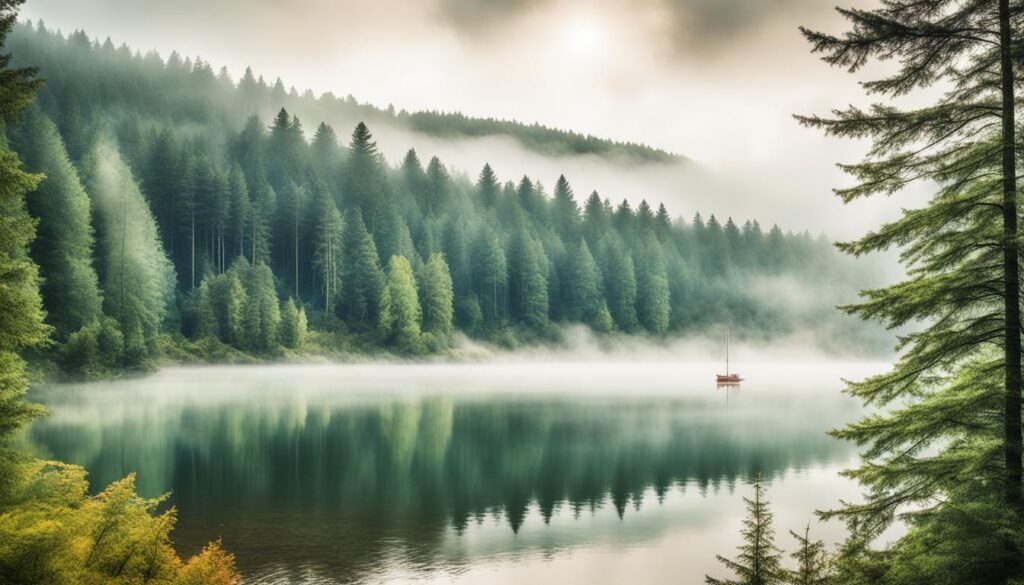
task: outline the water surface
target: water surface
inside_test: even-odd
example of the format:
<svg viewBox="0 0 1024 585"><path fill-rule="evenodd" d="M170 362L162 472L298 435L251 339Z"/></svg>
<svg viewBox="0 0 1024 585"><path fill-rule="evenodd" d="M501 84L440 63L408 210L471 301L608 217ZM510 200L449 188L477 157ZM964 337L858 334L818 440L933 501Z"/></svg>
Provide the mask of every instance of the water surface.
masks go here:
<svg viewBox="0 0 1024 585"><path fill-rule="evenodd" d="M841 380L879 371L880 366L840 363L749 366L742 389L718 389L712 380L716 365L597 362L546 364L524 362L498 364L221 367L166 370L143 379L41 388L36 395L53 413L30 428L30 444L39 454L86 466L95 490L133 471L141 492L149 497L167 492L180 513L174 541L186 555L221 536L250 583L379 583L383 582L532 583L701 583L706 572L722 574L713 555L734 549L751 477L762 473L775 512L780 543L789 547L788 529L802 528L818 510L857 496L857 488L835 474L855 461L856 448L826 437L825 431L858 418L858 404L841 394ZM811 522L826 540L839 539L842 527Z"/></svg>

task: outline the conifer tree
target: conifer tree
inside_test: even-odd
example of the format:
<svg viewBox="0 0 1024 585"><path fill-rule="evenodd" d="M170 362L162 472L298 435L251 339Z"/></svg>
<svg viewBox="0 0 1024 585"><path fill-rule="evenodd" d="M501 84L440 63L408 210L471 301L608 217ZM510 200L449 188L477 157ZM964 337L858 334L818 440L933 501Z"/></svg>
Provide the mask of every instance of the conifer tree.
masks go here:
<svg viewBox="0 0 1024 585"><path fill-rule="evenodd" d="M98 261L104 292L104 312L118 320L124 338L127 361L134 366L148 360L155 350L155 340L167 315L169 303L173 297L174 269L164 252L155 222L132 174L115 147L106 140L101 140L86 157L86 185L93 202L98 230Z"/></svg>
<svg viewBox="0 0 1024 585"><path fill-rule="evenodd" d="M393 256L389 263L388 273L382 293L380 303L379 327L383 336L395 346L406 351L416 351L420 341L422 315L416 289L416 284L411 266L407 259L401 256Z"/></svg>
<svg viewBox="0 0 1024 585"><path fill-rule="evenodd" d="M280 339L283 346L290 349L296 349L301 347L305 341L308 325L305 313L302 308L297 306L293 298L289 297L282 307L281 311L280 332Z"/></svg>
<svg viewBox="0 0 1024 585"><path fill-rule="evenodd" d="M70 161L54 125L38 108L32 107L18 126L10 129L11 141L28 171L42 173L46 178L26 198L28 210L38 221L37 236L30 249L31 257L39 267L43 280L40 291L47 309L47 322L54 327L58 338L63 339L83 326L101 318L101 300L96 273L92 265L93 237L90 214L90 204L77 172Z"/></svg>
<svg viewBox="0 0 1024 585"><path fill-rule="evenodd" d="M660 335L668 330L670 315L670 296L668 278L662 249L651 228L640 244L635 255L637 294L636 308L639 321L649 332Z"/></svg>
<svg viewBox="0 0 1024 585"><path fill-rule="evenodd" d="M565 177L561 175L556 183L552 199L554 221L557 232L564 238L573 241L579 234L580 210L575 200L573 191Z"/></svg>
<svg viewBox="0 0 1024 585"><path fill-rule="evenodd" d="M359 210L354 208L347 214L343 234L343 256L341 284L339 302L339 316L355 331L366 331L377 322L379 315L379 305L384 283L384 276L380 266L377 251L372 236L368 233Z"/></svg>
<svg viewBox="0 0 1024 585"><path fill-rule="evenodd" d="M634 331L639 325L636 309L637 285L634 263L630 255L625 251L620 239L614 234L609 234L601 241L603 263L601 271L603 276L605 297L608 303L608 308L617 328L626 332Z"/></svg>
<svg viewBox="0 0 1024 585"><path fill-rule="evenodd" d="M830 571L828 556L826 552L824 542L817 540L812 541L810 537L810 524L808 523L802 535L790 530L792 537L797 540L798 546L791 556L797 563L796 571L789 571L787 582L792 585L827 585L832 582L833 578Z"/></svg>
<svg viewBox="0 0 1024 585"><path fill-rule="evenodd" d="M599 331L608 331L610 316L601 289L601 276L596 263L585 240L581 238L578 244L567 251L568 266L567 271L567 281L563 296L566 310L565 315L568 319L585 323Z"/></svg>
<svg viewBox="0 0 1024 585"><path fill-rule="evenodd" d="M332 311L340 288L342 268L343 246L343 218L331 198L323 197L320 204L320 211L314 235L315 239L314 266L318 272L322 287L322 292L325 312Z"/></svg>
<svg viewBox="0 0 1024 585"><path fill-rule="evenodd" d="M37 187L42 177L24 172L17 155L0 143L0 279L4 283L0 288L0 369L0 446L4 446L13 432L41 412L23 399L29 384L24 362L17 352L28 347L37 347L46 340L50 330L43 322L44 314L38 290L38 270L28 255L28 247L34 238L35 224L24 208L24 197L27 192ZM6 125L27 108L40 84L36 70L31 68L12 68L10 55L5 53L0 55L0 122ZM0 0L0 46L6 47L8 35L15 21L21 0ZM0 502L6 502L11 483L11 473L6 468L10 460L5 456L0 458Z"/></svg>
<svg viewBox="0 0 1024 585"><path fill-rule="evenodd" d="M236 263L234 268L238 273L248 302L243 314L242 325L244 333L245 348L262 353L272 353L277 350L280 339L280 331L281 313L274 285L273 274L269 267L261 263L251 267Z"/></svg>
<svg viewBox="0 0 1024 585"><path fill-rule="evenodd" d="M759 474L754 483L754 500L743 497L748 513L743 523L744 527L742 531L743 543L738 548L739 553L735 561L721 556L716 557L735 575L735 579L721 580L707 576L705 582L710 585L775 585L784 583L785 573L781 566L781 554L774 542L773 515L769 508L768 502L764 499L764 492Z"/></svg>
<svg viewBox="0 0 1024 585"><path fill-rule="evenodd" d="M495 205L499 189L499 183L495 174L492 168L489 164L485 164L479 175L477 183L477 190L479 199L485 208L491 208Z"/></svg>
<svg viewBox="0 0 1024 585"><path fill-rule="evenodd" d="M472 275L474 287L480 308L486 321L496 326L505 317L504 304L508 275L507 260L504 249L497 234L489 227L484 226L477 234L472 249Z"/></svg>
<svg viewBox="0 0 1024 585"><path fill-rule="evenodd" d="M900 514L912 528L878 557L866 546L845 546L848 568L856 555L879 560L872 573L910 574L920 582L1000 582L1022 575L1021 548L1013 533L1024 517L1022 485L1020 288L1015 107L1018 26L1014 19L1022 7L1012 0L928 2L892 0L875 9L840 9L852 28L841 37L803 29L811 45L830 64L856 72L871 61L897 59L900 64L890 75L861 84L881 101L867 110L851 107L827 117L799 117L802 122L833 135L870 139L873 145L864 161L843 166L857 182L836 192L846 202L878 194L891 195L918 181L937 186L930 202L854 242L844 243L841 248L855 256L899 246L910 277L900 284L865 292L865 301L846 310L894 328L924 324L902 338L900 360L890 372L850 385L848 392L874 407L894 406L891 412L872 415L834 434L865 446L863 465L849 473L867 487L865 503L850 503L828 515L846 518L853 542L868 543ZM931 102L918 108L898 109L891 99L920 91ZM963 522L965 510L990 526L982 546L979 533ZM922 546L931 534L943 536Z"/></svg>
<svg viewBox="0 0 1024 585"><path fill-rule="evenodd" d="M434 253L429 258L424 268L424 273L422 281L422 306L423 312L422 327L423 331L444 338L450 336L453 330L453 284L448 265L442 254Z"/></svg>
<svg viewBox="0 0 1024 585"><path fill-rule="evenodd" d="M524 230L520 230L516 236L510 260L510 298L514 304L515 314L522 322L531 327L542 328L547 324L549 309L548 282L548 261L541 245Z"/></svg>

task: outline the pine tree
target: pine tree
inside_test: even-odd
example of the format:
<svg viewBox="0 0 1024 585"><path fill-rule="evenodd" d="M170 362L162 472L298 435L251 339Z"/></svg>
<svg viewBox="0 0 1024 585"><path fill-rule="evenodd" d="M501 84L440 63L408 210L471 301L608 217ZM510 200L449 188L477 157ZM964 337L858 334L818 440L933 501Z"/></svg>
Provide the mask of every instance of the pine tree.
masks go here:
<svg viewBox="0 0 1024 585"><path fill-rule="evenodd" d="M366 331L377 322L379 315L379 304L384 284L384 275L380 267L377 251L372 237L368 232L358 209L354 209L347 214L343 234L343 256L341 284L339 300L339 316L355 331Z"/></svg>
<svg viewBox="0 0 1024 585"><path fill-rule="evenodd" d="M37 236L30 249L31 257L39 267L43 280L40 290L47 313L47 322L54 327L57 337L62 340L85 325L101 318L101 300L96 273L92 265L93 240L89 199L64 148L55 126L38 108L31 108L18 126L10 129L12 146L19 154L27 171L45 174L45 179L26 198L29 213L38 220Z"/></svg>
<svg viewBox="0 0 1024 585"><path fill-rule="evenodd" d="M580 211L571 188L565 177L561 175L556 183L552 203L554 224L558 234L563 238L569 241L574 241L579 234L580 225Z"/></svg>
<svg viewBox="0 0 1024 585"><path fill-rule="evenodd" d="M156 337L168 312L169 303L173 297L174 269L164 252L155 222L132 174L117 150L106 140L101 140L86 157L84 164L87 190L92 198L97 222L97 253L103 290L105 291L104 312L118 320L125 342L127 361L133 365L141 364L154 354Z"/></svg>
<svg viewBox="0 0 1024 585"><path fill-rule="evenodd" d="M453 284L448 265L442 254L435 253L430 256L425 266L422 282L422 306L423 312L422 327L424 332L443 338L450 336L453 330Z"/></svg>
<svg viewBox="0 0 1024 585"><path fill-rule="evenodd" d="M38 288L38 270L28 255L28 247L34 238L35 224L25 210L23 199L26 193L37 187L42 177L24 172L17 156L4 145L0 143L0 281L4 283L0 288L0 336L0 446L4 446L12 433L42 411L24 400L29 382L23 361L16 351L41 345L50 333L44 322L44 314ZM5 52L0 57L0 121L9 124L29 105L41 83L36 76L36 69L14 69L10 67L11 56ZM15 21L21 0L0 0L0 46L6 47L8 35ZM1 457L0 465L0 502L6 502L11 484L10 473L5 468L9 458Z"/></svg>
<svg viewBox="0 0 1024 585"><path fill-rule="evenodd" d="M646 235L638 248L635 258L637 289L637 314L640 322L649 332L659 335L666 333L669 325L670 315L670 296L668 278L662 249L652 229Z"/></svg>
<svg viewBox="0 0 1024 585"><path fill-rule="evenodd" d="M322 292L325 312L331 312L337 299L341 281L343 250L343 218L331 198L322 197L314 236L315 240L314 266L318 273L322 286Z"/></svg>
<svg viewBox="0 0 1024 585"><path fill-rule="evenodd" d="M541 245L524 230L520 230L516 235L509 263L510 298L514 306L515 316L528 326L539 329L547 325L549 309L548 282L548 260Z"/></svg>
<svg viewBox="0 0 1024 585"><path fill-rule="evenodd" d="M242 320L244 348L261 353L272 353L279 350L281 313L274 285L273 273L267 265L262 263L252 266L236 263L233 269L237 271L248 302Z"/></svg>
<svg viewBox="0 0 1024 585"><path fill-rule="evenodd" d="M485 226L477 233L472 249L472 280L478 302L486 322L494 326L499 325L505 315L505 295L507 287L508 270L506 253L498 236L490 227Z"/></svg>
<svg viewBox="0 0 1024 585"><path fill-rule="evenodd" d="M563 296L566 308L565 315L568 319L585 323L599 331L607 331L610 317L601 289L601 276L596 263L585 240L581 238L578 244L567 251L567 281Z"/></svg>
<svg viewBox="0 0 1024 585"><path fill-rule="evenodd" d="M617 235L610 234L602 240L602 262L601 270L604 281L604 291L610 313L617 328L626 332L634 331L639 325L636 309L637 291L637 283L633 260L625 251L621 242Z"/></svg>
<svg viewBox="0 0 1024 585"><path fill-rule="evenodd" d="M707 576L705 582L710 585L772 585L784 583L785 573L781 566L781 553L774 543L773 516L764 497L764 490L761 484L761 479L759 474L754 483L754 500L744 498L748 512L741 533L745 542L738 547L739 554L735 561L721 556L716 557L736 576L735 580L720 580Z"/></svg>
<svg viewBox="0 0 1024 585"><path fill-rule="evenodd" d="M1013 19L1022 7L1010 0L929 2L893 0L871 10L840 10L852 29L839 37L803 29L804 35L829 64L856 72L873 60L898 60L899 66L887 76L861 85L883 101L867 110L851 107L827 117L799 117L802 122L833 135L870 139L874 145L863 162L844 166L857 183L836 193L846 202L878 194L893 195L918 180L935 188L933 200L841 249L858 256L899 245L910 277L900 284L865 292L865 301L846 310L896 329L921 322L921 329L902 337L900 358L892 371L849 386L850 393L876 408L893 405L894 411L870 416L834 434L866 447L863 465L849 473L866 486L866 503L846 505L829 516L846 518L854 542L866 543L886 528L899 513L913 527L904 538L889 545L881 565L894 573L913 573L916 582L1002 582L1022 574L1021 547L1012 533L1024 517L1022 483L1020 290L1015 108L1017 25ZM965 510L989 523L985 547L963 522ZM899 109L891 99L918 92L931 102L916 109ZM849 546L846 557L874 554L864 546ZM944 535L924 546L928 535Z"/></svg>
<svg viewBox="0 0 1024 585"><path fill-rule="evenodd" d="M485 164L479 175L478 181L476 186L479 200L486 209L494 208L499 190L499 183L493 170L489 164Z"/></svg>
<svg viewBox="0 0 1024 585"><path fill-rule="evenodd" d="M787 582L792 585L827 585L832 582L833 578L830 571L828 556L826 552L824 542L817 540L813 542L810 538L810 524L808 523L802 535L790 530L791 535L797 540L798 548L791 556L797 563L797 570L788 572Z"/></svg>
<svg viewBox="0 0 1024 585"><path fill-rule="evenodd" d="M417 351L420 341L422 315L416 289L416 285L412 269L407 259L401 256L393 256L390 261L387 275L380 302L379 327L382 335L393 345L405 351Z"/></svg>
<svg viewBox="0 0 1024 585"><path fill-rule="evenodd" d="M293 298L289 297L287 301L283 304L281 311L280 332L280 341L283 346L290 349L296 349L302 347L306 339L308 325L305 313L302 308L297 306Z"/></svg>

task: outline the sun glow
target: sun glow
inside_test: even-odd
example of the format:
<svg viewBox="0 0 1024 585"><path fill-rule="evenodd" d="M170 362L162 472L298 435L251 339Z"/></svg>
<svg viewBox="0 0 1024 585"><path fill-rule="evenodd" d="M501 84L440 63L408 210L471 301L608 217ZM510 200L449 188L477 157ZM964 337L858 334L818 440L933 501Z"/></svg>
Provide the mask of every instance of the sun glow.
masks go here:
<svg viewBox="0 0 1024 585"><path fill-rule="evenodd" d="M565 37L568 48L573 52L579 55L592 55L600 51L607 39L606 30L600 22L589 16L578 16L570 21L566 31Z"/></svg>

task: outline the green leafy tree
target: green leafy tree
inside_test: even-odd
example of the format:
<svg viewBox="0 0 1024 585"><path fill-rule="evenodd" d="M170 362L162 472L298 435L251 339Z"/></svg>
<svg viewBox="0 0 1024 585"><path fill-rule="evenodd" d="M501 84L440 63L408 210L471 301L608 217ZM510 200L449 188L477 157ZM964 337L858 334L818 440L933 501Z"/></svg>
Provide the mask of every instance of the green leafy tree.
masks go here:
<svg viewBox="0 0 1024 585"><path fill-rule="evenodd" d="M774 543L773 516L764 497L764 491L759 474L754 483L754 499L743 498L747 508L747 515L742 532L743 542L738 548L739 553L735 561L718 555L719 561L735 574L735 580L721 580L707 576L705 582L710 585L772 585L784 583L785 573L781 566L781 553Z"/></svg>
<svg viewBox="0 0 1024 585"><path fill-rule="evenodd" d="M379 327L382 335L395 346L405 351L416 351L420 342L422 313L417 294L416 285L411 265L407 259L401 256L393 256L390 261L386 280L382 292L380 303Z"/></svg>

